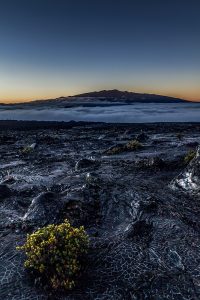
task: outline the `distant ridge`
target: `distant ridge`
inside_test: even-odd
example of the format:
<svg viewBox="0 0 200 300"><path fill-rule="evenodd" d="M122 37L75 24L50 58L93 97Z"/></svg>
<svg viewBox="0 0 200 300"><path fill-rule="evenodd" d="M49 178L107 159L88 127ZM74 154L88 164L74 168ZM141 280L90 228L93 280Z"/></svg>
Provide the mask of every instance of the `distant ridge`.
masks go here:
<svg viewBox="0 0 200 300"><path fill-rule="evenodd" d="M174 103L187 102L189 101L178 98L160 95L153 94L149 94L137 93L125 91L120 91L116 89L112 89L114 90L104 90L91 92L75 95L72 97L89 98L101 98L108 99L116 101L118 100L122 100L128 102L141 102L146 103L150 102L165 103Z"/></svg>
<svg viewBox="0 0 200 300"><path fill-rule="evenodd" d="M75 106L81 102L81 105L90 106L96 105L97 101L99 106L101 102L103 105L108 104L107 102L120 105L118 104L147 103L186 103L191 102L196 103L198 102L186 100L178 98L160 95L153 94L137 93L125 91L122 91L115 89L111 90L104 90L85 93L75 95L71 96L63 96L51 99L41 99L24 102L10 103L6 103L0 102L0 105L5 107L9 106L12 107L14 106L19 107L23 106L23 107L27 106L39 105L43 106L47 105L54 106L65 106L69 107Z"/></svg>

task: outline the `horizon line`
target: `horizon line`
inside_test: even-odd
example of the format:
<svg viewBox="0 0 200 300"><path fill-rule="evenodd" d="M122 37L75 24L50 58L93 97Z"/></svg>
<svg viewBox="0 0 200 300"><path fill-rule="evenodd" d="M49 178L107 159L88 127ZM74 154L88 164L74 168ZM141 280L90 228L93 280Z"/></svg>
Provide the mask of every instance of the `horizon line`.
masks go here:
<svg viewBox="0 0 200 300"><path fill-rule="evenodd" d="M200 99L191 99L180 97L175 95L173 96L168 94L164 94L147 92L138 92L130 90L121 90L114 88L116 89L104 89L91 91L79 93L77 94L78 93L71 95L63 96L53 97L33 98L30 99L26 98L17 99L5 100L1 100L0 98L0 104L12 104L29 103L37 101L42 101L55 100L61 98L68 98L77 97L82 94L86 94L91 93L105 91L116 91L132 93L139 94L150 95L154 95L164 97L168 97L176 99L178 99L190 102L200 102Z"/></svg>

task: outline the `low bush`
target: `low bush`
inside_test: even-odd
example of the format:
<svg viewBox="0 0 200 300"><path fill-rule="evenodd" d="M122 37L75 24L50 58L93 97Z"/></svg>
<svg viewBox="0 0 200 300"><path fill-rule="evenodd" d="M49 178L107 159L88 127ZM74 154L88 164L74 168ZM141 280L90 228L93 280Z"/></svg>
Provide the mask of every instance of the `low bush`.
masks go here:
<svg viewBox="0 0 200 300"><path fill-rule="evenodd" d="M105 151L105 154L108 155L113 155L122 153L124 151L124 147L120 145L117 145Z"/></svg>
<svg viewBox="0 0 200 300"><path fill-rule="evenodd" d="M192 150L190 150L186 155L184 159L184 161L187 165L196 155L196 151Z"/></svg>
<svg viewBox="0 0 200 300"><path fill-rule="evenodd" d="M138 141L137 140L133 140L129 142L125 145L125 149L128 151L132 151L137 150L142 148L142 144Z"/></svg>
<svg viewBox="0 0 200 300"><path fill-rule="evenodd" d="M104 154L109 155L113 155L123 153L123 152L134 151L141 149L143 146L139 141L135 140L132 140L130 141L124 145L118 145L114 146L111 148L105 151Z"/></svg>
<svg viewBox="0 0 200 300"><path fill-rule="evenodd" d="M72 227L66 219L65 222L59 225L48 225L27 236L27 240L23 246L16 249L25 251L27 258L25 262L25 267L33 271L35 275L42 279L54 289L71 289L75 286L75 282L80 274L82 267L81 260L83 256L87 251L88 247L88 237L83 226L76 228Z"/></svg>
<svg viewBox="0 0 200 300"><path fill-rule="evenodd" d="M30 154L31 153L35 150L36 146L37 146L36 143L34 143L28 146L26 146L21 150L21 154L26 155Z"/></svg>
<svg viewBox="0 0 200 300"><path fill-rule="evenodd" d="M20 153L25 155L30 153L34 151L33 150L31 147L27 146L28 147L24 147L21 151L22 152Z"/></svg>

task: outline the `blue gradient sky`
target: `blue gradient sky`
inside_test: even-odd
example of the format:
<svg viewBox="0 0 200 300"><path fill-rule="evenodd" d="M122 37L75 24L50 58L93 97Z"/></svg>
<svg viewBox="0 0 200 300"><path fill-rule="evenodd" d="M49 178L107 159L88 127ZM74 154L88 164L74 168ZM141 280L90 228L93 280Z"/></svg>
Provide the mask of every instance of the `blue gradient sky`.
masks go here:
<svg viewBox="0 0 200 300"><path fill-rule="evenodd" d="M9 102L65 96L88 91L114 88L131 91L156 93L180 97L193 100L200 100L200 0L194 0L187 1L175 0L162 1L158 0L106 0L51 0L0 0L0 100Z"/></svg>

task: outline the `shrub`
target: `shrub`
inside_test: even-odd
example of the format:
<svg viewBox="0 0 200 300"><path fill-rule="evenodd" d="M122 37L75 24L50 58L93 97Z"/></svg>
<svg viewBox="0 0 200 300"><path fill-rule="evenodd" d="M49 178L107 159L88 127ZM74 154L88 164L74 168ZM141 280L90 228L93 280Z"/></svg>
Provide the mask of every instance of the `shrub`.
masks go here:
<svg viewBox="0 0 200 300"><path fill-rule="evenodd" d="M113 155L122 153L124 151L124 147L121 145L117 145L115 146L114 146L111 148L105 151L105 154L108 155Z"/></svg>
<svg viewBox="0 0 200 300"><path fill-rule="evenodd" d="M195 157L196 153L194 150L190 150L186 155L184 159L184 162L187 164Z"/></svg>
<svg viewBox="0 0 200 300"><path fill-rule="evenodd" d="M29 146L25 147L21 150L21 153L25 155L30 153L34 150Z"/></svg>
<svg viewBox="0 0 200 300"><path fill-rule="evenodd" d="M142 148L142 144L138 141L137 140L133 140L129 142L125 145L125 149L127 149L129 151L137 150Z"/></svg>
<svg viewBox="0 0 200 300"><path fill-rule="evenodd" d="M27 235L27 239L24 245L16 249L25 251L27 258L25 262L25 267L35 272L38 277L43 279L49 285L54 289L72 289L75 285L75 281L81 270L81 259L84 253L86 253L88 248L88 237L83 226L76 228L72 227L66 219L65 222L59 225L49 225L40 229L33 233Z"/></svg>
<svg viewBox="0 0 200 300"><path fill-rule="evenodd" d="M21 154L27 155L28 154L32 153L36 147L37 146L36 143L34 143L28 146L26 146L21 150Z"/></svg>
<svg viewBox="0 0 200 300"><path fill-rule="evenodd" d="M124 145L119 145L113 146L113 147L109 149L104 152L107 155L113 155L123 153L121 152L134 151L142 148L143 146L140 142L136 140L133 140Z"/></svg>

